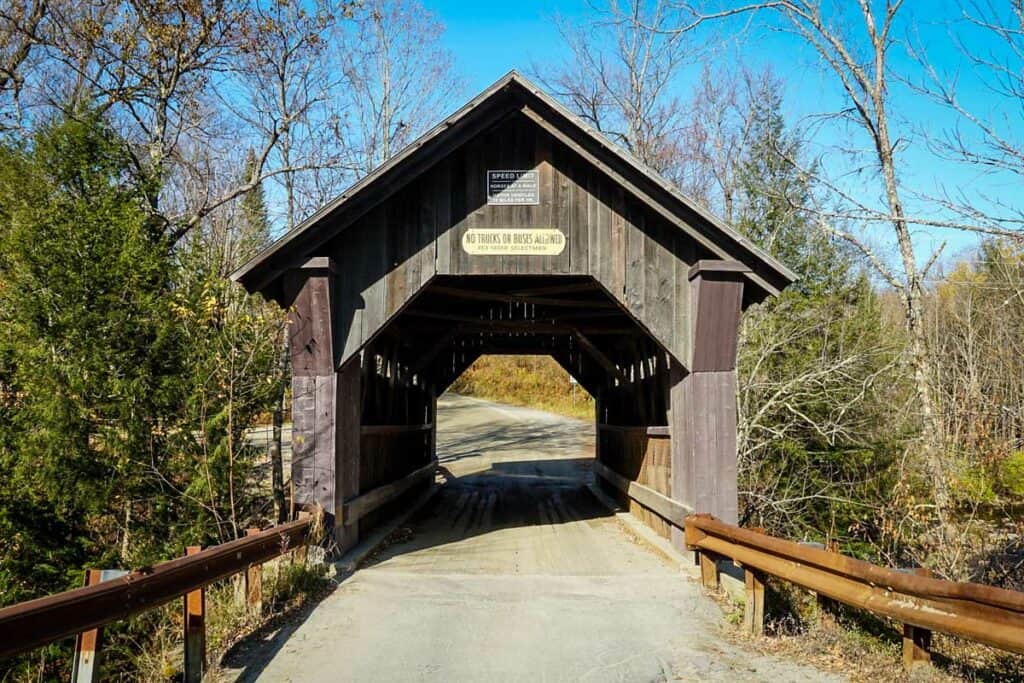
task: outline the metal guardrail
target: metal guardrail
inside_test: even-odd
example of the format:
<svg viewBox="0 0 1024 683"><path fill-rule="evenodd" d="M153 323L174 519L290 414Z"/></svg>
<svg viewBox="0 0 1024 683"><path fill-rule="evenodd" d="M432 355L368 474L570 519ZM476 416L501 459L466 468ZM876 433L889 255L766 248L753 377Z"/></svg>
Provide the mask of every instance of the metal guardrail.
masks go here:
<svg viewBox="0 0 1024 683"><path fill-rule="evenodd" d="M707 585L718 582L715 558L730 558L746 570L747 606L746 624L754 632L760 632L763 615L763 576L770 575L783 579L830 599L904 623L904 657L907 664L927 658L931 631L946 633L1012 652L1024 653L1024 593L981 584L945 581L920 574L886 568L822 549L818 549L727 524L709 515L691 515L684 520L686 545L700 554L703 583Z"/></svg>
<svg viewBox="0 0 1024 683"><path fill-rule="evenodd" d="M252 531L248 536L202 550L192 548L189 555L135 571L116 579L16 604L0 610L0 658L4 658L130 617L199 590L212 583L244 571L299 547L305 542L314 522L313 516L306 517L261 531Z"/></svg>

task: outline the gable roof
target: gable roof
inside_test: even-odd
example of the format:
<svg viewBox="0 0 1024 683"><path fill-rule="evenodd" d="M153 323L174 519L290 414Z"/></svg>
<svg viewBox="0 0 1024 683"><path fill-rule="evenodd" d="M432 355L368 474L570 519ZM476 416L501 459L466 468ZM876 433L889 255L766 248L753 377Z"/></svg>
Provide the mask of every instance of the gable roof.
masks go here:
<svg viewBox="0 0 1024 683"><path fill-rule="evenodd" d="M265 292L286 271L311 256L313 252L444 157L506 114L519 110L547 132L585 158L636 197L719 258L739 261L751 269L745 275L755 290L748 299L754 302L778 293L797 278L795 274L699 204L681 193L674 185L590 126L518 72L511 71L387 161L365 176L231 274L231 279L242 284L249 292Z"/></svg>

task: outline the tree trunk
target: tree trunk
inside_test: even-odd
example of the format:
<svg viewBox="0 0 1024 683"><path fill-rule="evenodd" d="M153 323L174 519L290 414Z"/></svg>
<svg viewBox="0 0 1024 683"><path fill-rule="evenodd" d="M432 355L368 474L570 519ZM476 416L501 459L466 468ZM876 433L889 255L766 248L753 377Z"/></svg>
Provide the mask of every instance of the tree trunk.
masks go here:
<svg viewBox="0 0 1024 683"><path fill-rule="evenodd" d="M283 463L282 450L283 417L286 398L286 380L289 368L289 351L288 328L286 325L282 335L282 342L279 363L279 392L272 415L272 436L269 447L272 483L272 492L276 522L280 524L287 520L290 512L287 508L287 504L284 489Z"/></svg>
<svg viewBox="0 0 1024 683"><path fill-rule="evenodd" d="M888 132L884 101L880 95L876 99L877 123L876 147L884 180L888 203L906 278L904 295L905 321L909 337L910 361L914 377L915 392L920 403L923 436L924 462L930 481L935 508L944 542L949 541L949 513L951 504L945 464L943 431L934 403L930 383L933 376L932 360L929 354L923 318L923 274L918 268L909 226L906 222L898 187L893 149Z"/></svg>

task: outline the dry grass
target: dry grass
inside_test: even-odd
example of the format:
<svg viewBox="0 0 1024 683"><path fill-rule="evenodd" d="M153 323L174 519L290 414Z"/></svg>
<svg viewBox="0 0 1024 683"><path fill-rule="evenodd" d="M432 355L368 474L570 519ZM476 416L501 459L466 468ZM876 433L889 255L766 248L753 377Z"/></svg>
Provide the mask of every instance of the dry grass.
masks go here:
<svg viewBox="0 0 1024 683"><path fill-rule="evenodd" d="M253 613L244 599L241 575L217 583L207 589L206 596L207 618L206 625L207 647L207 659L211 667L210 677L215 678L218 661L231 646L268 622L292 611L321 593L327 584L323 565L314 565L289 555L264 564L263 583L263 611L259 614ZM163 608L151 632L151 637L140 643L134 661L136 671L122 678L152 683L181 680L183 663L182 622L180 605L176 602Z"/></svg>
<svg viewBox="0 0 1024 683"><path fill-rule="evenodd" d="M919 665L909 672L903 669L900 625L842 605L824 611L809 593L779 581L767 583L765 637L756 638L742 632L743 605L734 604L723 592L715 595L729 622L738 627L729 634L736 642L761 653L812 665L820 669L837 673L856 683L902 682L913 683L950 683L954 681L1024 683L1024 658L956 638L934 633L932 645L933 655L932 665Z"/></svg>
<svg viewBox="0 0 1024 683"><path fill-rule="evenodd" d="M456 393L539 409L576 418L591 420L594 415L594 400L581 386L571 385L568 373L548 356L507 356L493 355L481 357L457 379L450 389Z"/></svg>

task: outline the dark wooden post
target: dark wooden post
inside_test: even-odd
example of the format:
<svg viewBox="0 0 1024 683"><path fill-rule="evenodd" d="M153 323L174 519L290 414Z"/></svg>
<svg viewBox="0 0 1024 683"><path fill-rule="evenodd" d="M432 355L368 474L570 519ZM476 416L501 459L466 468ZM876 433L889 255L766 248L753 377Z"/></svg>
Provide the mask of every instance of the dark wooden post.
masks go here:
<svg viewBox="0 0 1024 683"><path fill-rule="evenodd" d="M325 514L325 527L331 530L340 552L355 544L359 529L340 520L345 499L358 494L359 470L359 422L361 418L360 361L358 354L338 372L336 365L339 350L335 348L332 315L335 305L338 278L331 258L317 257L308 260L289 271L285 279L285 288L289 305L289 334L292 370L293 413L292 456L293 504L298 509L322 509Z"/></svg>
<svg viewBox="0 0 1024 683"><path fill-rule="evenodd" d="M815 595L817 605L821 616L834 613L837 608L837 604L835 600L817 592ZM823 545L823 549L832 553L839 554L839 542L831 538Z"/></svg>
<svg viewBox="0 0 1024 683"><path fill-rule="evenodd" d="M709 513L730 524L737 522L736 439L736 356L743 291L743 274L750 269L735 261L700 261L690 269L691 359L689 370L674 361L670 367L670 418L672 445L672 497L689 506L699 513ZM681 549L685 547L682 531L673 530L673 542Z"/></svg>
<svg viewBox="0 0 1024 683"><path fill-rule="evenodd" d="M343 552L355 545L358 540L358 521L342 520L342 508L344 501L357 497L360 491L361 432L362 412L362 383L363 379L361 362L362 354L357 354L341 368L338 377L338 398L337 451L336 455L337 471L337 491L336 516L341 522L335 529L334 539L339 551Z"/></svg>
<svg viewBox="0 0 1024 683"><path fill-rule="evenodd" d="M183 599L184 643L184 682L189 683L201 683L206 663L205 618L205 590L201 588L185 595ZM186 555L193 555L201 552L201 546L188 546Z"/></svg>
<svg viewBox="0 0 1024 683"><path fill-rule="evenodd" d="M101 630L97 628L81 633L76 637L75 656L73 663L72 678L73 683L92 683L98 680L98 657L100 642ZM84 586L89 586L101 583L102 571L97 569L87 569L85 575Z"/></svg>

